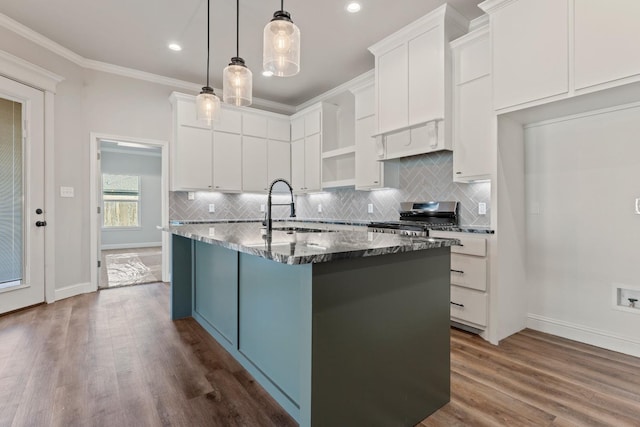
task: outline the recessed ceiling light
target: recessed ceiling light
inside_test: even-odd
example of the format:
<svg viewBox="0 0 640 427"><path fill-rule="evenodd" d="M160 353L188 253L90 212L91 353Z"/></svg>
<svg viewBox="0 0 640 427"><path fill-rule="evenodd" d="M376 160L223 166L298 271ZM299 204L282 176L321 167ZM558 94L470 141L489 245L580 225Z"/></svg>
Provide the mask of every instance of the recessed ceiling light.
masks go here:
<svg viewBox="0 0 640 427"><path fill-rule="evenodd" d="M262 73L262 75L266 77L269 77L273 76L274 73L272 71L268 70L264 70Z"/></svg>
<svg viewBox="0 0 640 427"><path fill-rule="evenodd" d="M182 48L179 44L175 43L170 43L168 46L168 48L174 51L181 51L182 49Z"/></svg>
<svg viewBox="0 0 640 427"><path fill-rule="evenodd" d="M360 3L353 1L351 2L349 2L346 7L346 10L351 13L356 13L360 11L361 10L361 6Z"/></svg>

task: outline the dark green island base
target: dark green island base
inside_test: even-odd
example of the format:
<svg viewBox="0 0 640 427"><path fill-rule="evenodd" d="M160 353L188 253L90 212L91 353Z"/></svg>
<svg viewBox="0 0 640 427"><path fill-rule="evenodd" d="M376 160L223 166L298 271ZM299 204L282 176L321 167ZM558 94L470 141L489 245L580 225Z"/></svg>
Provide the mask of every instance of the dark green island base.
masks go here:
<svg viewBox="0 0 640 427"><path fill-rule="evenodd" d="M171 294L172 319L192 316L252 374L255 378L302 426L385 426L414 426L450 400L450 350L449 313L450 247L446 247L335 260L326 262L290 265L174 234Z"/></svg>

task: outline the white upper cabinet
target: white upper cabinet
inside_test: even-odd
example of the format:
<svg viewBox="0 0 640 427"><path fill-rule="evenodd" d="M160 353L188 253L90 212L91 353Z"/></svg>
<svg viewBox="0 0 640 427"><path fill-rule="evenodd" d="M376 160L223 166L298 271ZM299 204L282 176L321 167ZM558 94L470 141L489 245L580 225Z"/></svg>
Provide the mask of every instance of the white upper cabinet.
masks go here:
<svg viewBox="0 0 640 427"><path fill-rule="evenodd" d="M499 110L567 93L569 89L568 83L569 51L568 0L533 0L499 1L491 0L482 4L483 8L490 13L490 21L493 47L493 86L494 108Z"/></svg>
<svg viewBox="0 0 640 427"><path fill-rule="evenodd" d="M297 113L291 117L291 134L292 138L291 149L291 183L295 192L307 192L320 191L322 187L322 152L324 141L330 146L336 143L338 135L337 128L337 106L321 102L305 109Z"/></svg>
<svg viewBox="0 0 640 427"><path fill-rule="evenodd" d="M355 99L355 189L360 190L368 190L387 187L398 187L399 181L399 161L392 161L382 162L378 160L376 141L373 137L376 128L374 103L375 95L373 80L371 80L351 89Z"/></svg>
<svg viewBox="0 0 640 427"><path fill-rule="evenodd" d="M254 192L263 192L268 190L269 180L268 178L267 139L249 136L242 136L242 187L243 191Z"/></svg>
<svg viewBox="0 0 640 427"><path fill-rule="evenodd" d="M574 5L575 86L576 90L587 88L597 85L631 77L640 78L640 56L637 52L637 42L640 38L640 1L634 0L609 0L605 1L583 0L574 0Z"/></svg>
<svg viewBox="0 0 640 427"><path fill-rule="evenodd" d="M242 189L242 143L240 135L230 133L214 131L213 142L213 190L217 191L240 192Z"/></svg>
<svg viewBox="0 0 640 427"><path fill-rule="evenodd" d="M242 191L265 192L272 176L290 178L290 120L288 116L253 109L232 107L223 103L220 121L211 126L196 119L195 96L173 92L170 98L173 109L173 126L170 161L171 169L171 191L209 191L238 192Z"/></svg>
<svg viewBox="0 0 640 427"><path fill-rule="evenodd" d="M268 119L263 115L256 114L252 113L242 112L242 134L245 135L266 138L267 136L267 123Z"/></svg>
<svg viewBox="0 0 640 427"><path fill-rule="evenodd" d="M268 119L267 138L270 140L284 141L289 142L291 139L291 127L289 117L281 119L271 118Z"/></svg>
<svg viewBox="0 0 640 427"><path fill-rule="evenodd" d="M267 174L267 182L269 183L278 178L283 178L290 182L291 178L291 151L289 142L274 140L269 140L267 146L267 163L268 167Z"/></svg>
<svg viewBox="0 0 640 427"><path fill-rule="evenodd" d="M424 17L414 22L368 49L375 55L375 101L376 133L381 135L381 159L391 159L445 149L451 149L450 125L447 121L451 114L451 82L450 71L451 63L449 41L467 32L468 21L450 6L445 4ZM430 141L411 139L412 135L429 136Z"/></svg>
<svg viewBox="0 0 640 427"><path fill-rule="evenodd" d="M491 73L489 27L485 26L470 33L452 42L454 77L453 153L453 181L465 182L481 179L488 179L495 168L496 137L496 119L491 100Z"/></svg>

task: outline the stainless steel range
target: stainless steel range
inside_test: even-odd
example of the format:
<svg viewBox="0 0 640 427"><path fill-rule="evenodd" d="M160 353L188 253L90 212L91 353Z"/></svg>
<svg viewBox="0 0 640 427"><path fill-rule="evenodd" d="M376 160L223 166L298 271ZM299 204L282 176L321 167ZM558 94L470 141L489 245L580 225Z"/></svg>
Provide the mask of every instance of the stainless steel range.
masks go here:
<svg viewBox="0 0 640 427"><path fill-rule="evenodd" d="M426 237L429 235L429 229L458 225L458 215L459 203L454 201L431 201L429 202L402 202L399 221L377 222L372 222L368 227L370 231L377 232L398 234L411 236Z"/></svg>

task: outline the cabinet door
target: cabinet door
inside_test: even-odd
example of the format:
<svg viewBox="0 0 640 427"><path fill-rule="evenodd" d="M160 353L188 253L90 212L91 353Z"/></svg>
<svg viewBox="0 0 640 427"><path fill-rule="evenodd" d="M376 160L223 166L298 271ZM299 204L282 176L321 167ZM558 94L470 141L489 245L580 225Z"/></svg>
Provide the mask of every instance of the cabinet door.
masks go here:
<svg viewBox="0 0 640 427"><path fill-rule="evenodd" d="M305 191L305 141L304 138L291 142L291 184L295 191Z"/></svg>
<svg viewBox="0 0 640 427"><path fill-rule="evenodd" d="M355 175L356 187L374 187L380 185L381 173L381 163L377 161L378 157L374 138L370 137L374 133L375 123L375 116L369 116L356 121L356 131Z"/></svg>
<svg viewBox="0 0 640 427"><path fill-rule="evenodd" d="M365 117L370 116L375 114L375 92L373 86L370 86L362 90L355 93L355 119L357 120ZM375 128L374 131L372 134L375 133Z"/></svg>
<svg viewBox="0 0 640 427"><path fill-rule="evenodd" d="M299 116L291 120L291 140L296 141L304 138L305 134L305 120L304 116Z"/></svg>
<svg viewBox="0 0 640 427"><path fill-rule="evenodd" d="M304 161L305 169L304 174L306 191L321 191L321 137L319 133L306 138L305 143L305 163Z"/></svg>
<svg viewBox="0 0 640 427"><path fill-rule="evenodd" d="M377 58L376 71L378 127L378 132L381 133L397 129L408 125L408 58L407 45L404 44L381 55Z"/></svg>
<svg viewBox="0 0 640 427"><path fill-rule="evenodd" d="M443 35L439 27L434 27L429 31L409 41L408 50L408 124L411 125L439 118L445 118L444 103L444 66L443 62L444 54L443 50L444 46Z"/></svg>
<svg viewBox="0 0 640 427"><path fill-rule="evenodd" d="M284 141L288 142L291 140L290 133L290 127L291 129L290 121L287 119L279 120L281 119L268 118L268 130L267 137L269 140L273 140Z"/></svg>
<svg viewBox="0 0 640 427"><path fill-rule="evenodd" d="M219 122L213 124L213 130L232 133L239 134L241 133L242 113L238 111L227 108L222 108L221 114Z"/></svg>
<svg viewBox="0 0 640 427"><path fill-rule="evenodd" d="M246 113L242 113L242 131L243 135L255 136L256 137L267 138L267 117L256 114L248 113L244 112Z"/></svg>
<svg viewBox="0 0 640 427"><path fill-rule="evenodd" d="M491 79L490 74L460 85L455 88L454 141L453 157L454 179L461 179L489 175L494 164L492 154L495 155L494 128L496 119L491 103Z"/></svg>
<svg viewBox="0 0 640 427"><path fill-rule="evenodd" d="M575 28L574 32L575 48L575 88L580 89L615 80L640 74L640 56L632 45L632 41L640 38L640 1L618 0L597 1L589 0L575 0Z"/></svg>
<svg viewBox="0 0 640 427"><path fill-rule="evenodd" d="M278 178L283 178L290 181L291 177L291 152L290 143L281 141L270 140L268 143L268 155L267 153L268 161L267 160L268 168L268 178L267 180L269 183Z"/></svg>
<svg viewBox="0 0 640 427"><path fill-rule="evenodd" d="M221 132L214 132L213 153L213 181L214 189L218 191L241 191L242 185L242 145L240 135L232 134Z"/></svg>
<svg viewBox="0 0 640 427"><path fill-rule="evenodd" d="M204 120L197 120L196 108L195 99L192 101L180 100L176 101L174 114L178 114L177 115L178 126L186 126L205 129L211 129L211 125Z"/></svg>
<svg viewBox="0 0 640 427"><path fill-rule="evenodd" d="M172 160L173 186L173 190L210 190L212 185L212 135L209 129L196 128L185 126L179 126L176 137L174 153L174 157Z"/></svg>
<svg viewBox="0 0 640 427"><path fill-rule="evenodd" d="M267 191L269 182L267 174L268 163L267 156L267 141L262 138L247 136L242 136L242 187L243 191L254 192L260 192Z"/></svg>
<svg viewBox="0 0 640 427"><path fill-rule="evenodd" d="M498 110L568 92L568 0L517 0L491 14L491 26L493 49L493 69L494 107Z"/></svg>
<svg viewBox="0 0 640 427"><path fill-rule="evenodd" d="M316 110L308 113L304 115L305 123L305 136L313 135L319 133L321 129L321 114L320 110Z"/></svg>

